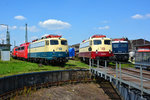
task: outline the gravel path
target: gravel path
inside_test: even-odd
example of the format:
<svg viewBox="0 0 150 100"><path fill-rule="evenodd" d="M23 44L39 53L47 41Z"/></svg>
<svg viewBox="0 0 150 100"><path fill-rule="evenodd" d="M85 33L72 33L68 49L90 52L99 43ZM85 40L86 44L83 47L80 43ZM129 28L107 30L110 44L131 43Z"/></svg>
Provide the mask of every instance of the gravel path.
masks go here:
<svg viewBox="0 0 150 100"><path fill-rule="evenodd" d="M104 93L103 89L101 89L99 85L94 83L79 83L81 84L71 85L73 84L61 86L55 86L48 88L44 88L39 90L35 92L31 92L30 94L26 95L21 95L14 98L16 100L110 100L108 96Z"/></svg>

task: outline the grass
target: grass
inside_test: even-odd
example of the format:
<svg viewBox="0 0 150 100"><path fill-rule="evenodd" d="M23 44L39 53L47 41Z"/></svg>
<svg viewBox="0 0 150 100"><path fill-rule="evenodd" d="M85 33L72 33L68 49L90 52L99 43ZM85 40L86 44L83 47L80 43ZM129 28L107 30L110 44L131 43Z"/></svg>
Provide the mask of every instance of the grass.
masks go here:
<svg viewBox="0 0 150 100"><path fill-rule="evenodd" d="M135 65L131 63L122 63L121 66L121 68L134 68ZM111 62L109 64L110 66L114 66L115 69L116 64ZM119 65L118 66L119 68Z"/></svg>
<svg viewBox="0 0 150 100"><path fill-rule="evenodd" d="M10 58L12 59L9 61L0 61L0 77L2 77L12 75L24 73L34 72L45 71L63 70L70 69L79 69L84 68L88 68L90 67L86 64L79 61L71 60L70 60L63 66L58 66L46 65L42 65L42 66L36 63L30 63L32 62L23 61Z"/></svg>
<svg viewBox="0 0 150 100"><path fill-rule="evenodd" d="M23 61L10 58L12 59L9 61L0 61L0 77L2 77L12 75L26 73L34 72L45 71L63 70L72 69L80 69L84 68L86 69L90 67L86 64L82 62L75 60L70 60L63 66L58 66L46 65L42 65L35 63L30 63L32 62ZM127 63L129 64L121 64L121 67L124 68L133 68L134 66L135 65L131 64ZM110 66L114 66L115 69L115 64L113 63L109 63Z"/></svg>

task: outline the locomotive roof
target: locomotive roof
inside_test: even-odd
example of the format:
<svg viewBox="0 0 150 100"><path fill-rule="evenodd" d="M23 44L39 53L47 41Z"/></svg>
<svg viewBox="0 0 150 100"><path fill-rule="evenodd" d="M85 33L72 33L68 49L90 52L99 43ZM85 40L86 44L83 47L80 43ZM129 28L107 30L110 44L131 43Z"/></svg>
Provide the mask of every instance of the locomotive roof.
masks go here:
<svg viewBox="0 0 150 100"><path fill-rule="evenodd" d="M49 40L59 39L62 40L67 40L64 38L42 38L44 39L39 39L33 42L30 43L33 43L42 41Z"/></svg>
<svg viewBox="0 0 150 100"><path fill-rule="evenodd" d="M105 38L90 38L86 40L84 40L80 43L82 43L92 40L112 40L109 38L103 37Z"/></svg>
<svg viewBox="0 0 150 100"><path fill-rule="evenodd" d="M112 41L112 43L128 43L128 41Z"/></svg>

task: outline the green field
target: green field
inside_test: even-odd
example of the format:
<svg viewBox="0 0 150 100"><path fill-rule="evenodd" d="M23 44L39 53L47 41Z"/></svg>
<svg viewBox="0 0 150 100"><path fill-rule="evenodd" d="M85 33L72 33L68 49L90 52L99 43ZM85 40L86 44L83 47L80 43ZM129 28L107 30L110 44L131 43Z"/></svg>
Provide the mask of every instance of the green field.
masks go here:
<svg viewBox="0 0 150 100"><path fill-rule="evenodd" d="M25 73L34 72L45 71L60 70L75 69L88 68L90 67L86 64L79 61L71 60L70 60L63 66L57 66L47 65L43 65L35 63L31 63L31 62L24 61L13 59L9 60L11 61L0 61L0 77L11 75Z"/></svg>

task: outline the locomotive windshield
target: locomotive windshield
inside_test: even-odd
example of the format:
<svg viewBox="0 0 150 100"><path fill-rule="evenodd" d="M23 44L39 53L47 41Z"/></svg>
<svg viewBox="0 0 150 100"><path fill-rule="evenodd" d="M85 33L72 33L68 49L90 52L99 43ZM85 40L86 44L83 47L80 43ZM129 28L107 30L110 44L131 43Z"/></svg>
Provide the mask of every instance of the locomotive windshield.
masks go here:
<svg viewBox="0 0 150 100"><path fill-rule="evenodd" d="M121 44L117 43L113 43L113 48L117 48L121 47L125 48L129 45L126 43L119 43Z"/></svg>
<svg viewBox="0 0 150 100"><path fill-rule="evenodd" d="M50 40L50 44L53 45L58 45L58 40Z"/></svg>
<svg viewBox="0 0 150 100"><path fill-rule="evenodd" d="M94 45L100 45L101 44L101 40L94 40Z"/></svg>
<svg viewBox="0 0 150 100"><path fill-rule="evenodd" d="M124 43L119 46L121 47L127 47L127 44Z"/></svg>
<svg viewBox="0 0 150 100"><path fill-rule="evenodd" d="M67 41L65 40L61 40L61 44L63 45L67 45Z"/></svg>
<svg viewBox="0 0 150 100"><path fill-rule="evenodd" d="M110 45L110 40L104 40L104 44Z"/></svg>

